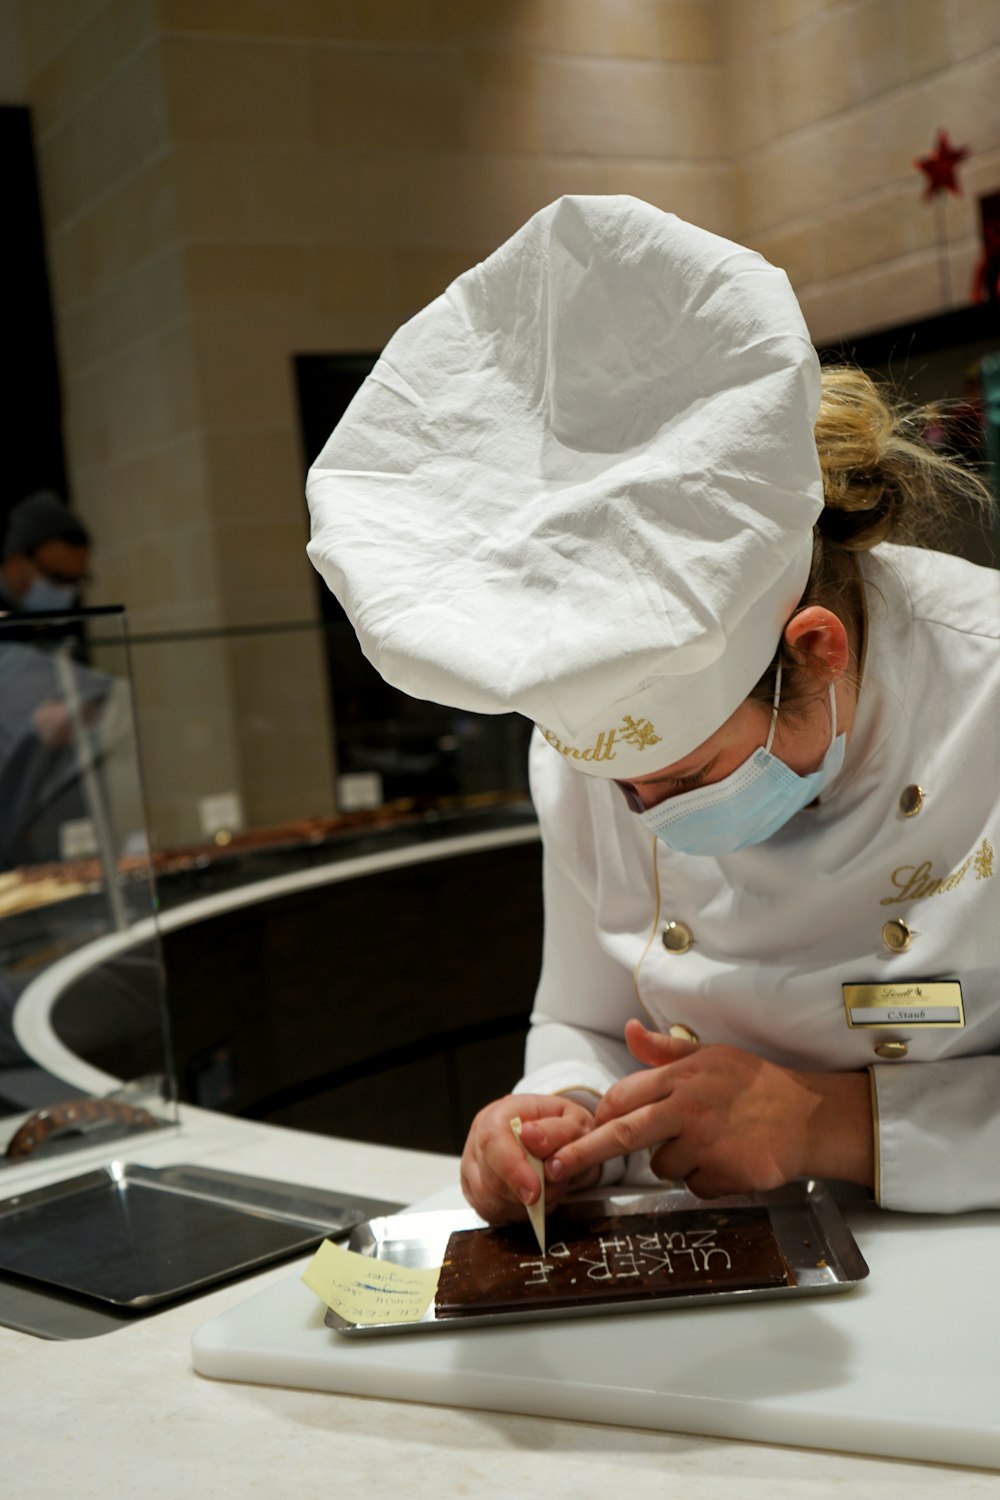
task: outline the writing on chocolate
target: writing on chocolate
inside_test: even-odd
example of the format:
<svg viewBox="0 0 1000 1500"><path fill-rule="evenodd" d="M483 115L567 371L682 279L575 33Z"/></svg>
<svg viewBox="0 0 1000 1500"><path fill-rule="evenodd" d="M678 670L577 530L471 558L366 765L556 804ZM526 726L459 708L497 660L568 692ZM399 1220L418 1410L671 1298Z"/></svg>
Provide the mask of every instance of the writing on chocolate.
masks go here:
<svg viewBox="0 0 1000 1500"><path fill-rule="evenodd" d="M687 1278L694 1274L730 1271L732 1264L729 1252L716 1243L713 1229L598 1236L596 1255L586 1255L560 1241L549 1246L546 1256L519 1262L519 1269L532 1273L524 1280L525 1287L548 1286L558 1271L575 1271L585 1280L604 1283L641 1279L667 1278L683 1272ZM719 1263L713 1264L712 1257L721 1257Z"/></svg>

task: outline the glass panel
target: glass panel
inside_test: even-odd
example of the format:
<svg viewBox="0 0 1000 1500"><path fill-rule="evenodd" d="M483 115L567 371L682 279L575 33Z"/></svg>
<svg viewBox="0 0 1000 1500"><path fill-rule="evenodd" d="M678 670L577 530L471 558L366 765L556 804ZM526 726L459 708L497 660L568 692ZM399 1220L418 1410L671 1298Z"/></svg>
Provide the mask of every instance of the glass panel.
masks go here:
<svg viewBox="0 0 1000 1500"><path fill-rule="evenodd" d="M467 827L470 814L495 824L528 816L527 747L531 725L517 715L479 716L413 699L387 686L363 657L347 621L307 622L133 635L128 644L142 745L151 843L163 906L212 890L329 858L345 836L391 828L415 837L454 818ZM125 672L123 641L95 628L90 633L91 662L115 676Z"/></svg>
<svg viewBox="0 0 1000 1500"><path fill-rule="evenodd" d="M169 1061L167 1010L128 661L125 613L119 609L58 615L13 615L0 618L0 1166L11 1167L176 1121L175 1091ZM118 650L115 671L93 661L87 638L96 625Z"/></svg>

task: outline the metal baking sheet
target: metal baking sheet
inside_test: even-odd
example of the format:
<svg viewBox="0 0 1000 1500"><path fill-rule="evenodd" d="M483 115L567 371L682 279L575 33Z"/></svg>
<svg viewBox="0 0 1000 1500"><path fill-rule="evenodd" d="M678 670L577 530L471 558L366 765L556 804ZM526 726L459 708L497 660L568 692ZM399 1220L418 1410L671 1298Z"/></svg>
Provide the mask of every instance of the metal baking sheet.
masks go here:
<svg viewBox="0 0 1000 1500"><path fill-rule="evenodd" d="M507 1323L608 1314L647 1313L700 1304L719 1304L846 1291L868 1276L868 1268L827 1184L807 1179L770 1193L712 1199L710 1205L682 1188L641 1191L603 1190L575 1200L569 1206L574 1217L586 1218L629 1213L663 1215L666 1230L672 1212L693 1209L766 1206L774 1233L794 1283L775 1287L705 1291L628 1301L595 1297L584 1306L470 1312L438 1318L433 1303L419 1322L351 1323L329 1309L325 1324L348 1337L463 1329ZM482 1220L471 1210L444 1210L376 1218L353 1229L346 1248L362 1254L414 1268L440 1267L452 1232L482 1227Z"/></svg>
<svg viewBox="0 0 1000 1500"><path fill-rule="evenodd" d="M372 1213L395 1205L212 1169L178 1165L159 1169L113 1161L105 1167L0 1201L0 1275L14 1276L134 1313L309 1249L323 1239L339 1236Z"/></svg>

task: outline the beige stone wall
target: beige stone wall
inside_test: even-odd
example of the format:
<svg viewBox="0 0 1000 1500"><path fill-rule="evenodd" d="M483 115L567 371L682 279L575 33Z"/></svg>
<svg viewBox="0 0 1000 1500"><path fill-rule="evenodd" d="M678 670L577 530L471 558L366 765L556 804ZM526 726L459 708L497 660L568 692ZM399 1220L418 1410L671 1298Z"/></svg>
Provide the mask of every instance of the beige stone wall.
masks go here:
<svg viewBox="0 0 1000 1500"><path fill-rule="evenodd" d="M734 193L732 233L786 268L803 306L814 338L821 343L928 316L969 302L972 271L979 253L977 195L1000 189L1000 5L988 0L724 0L722 27L733 146ZM958 172L964 194L925 203L914 159L930 153L938 128L947 129L956 145L969 145L974 153Z"/></svg>
<svg viewBox="0 0 1000 1500"><path fill-rule="evenodd" d="M819 342L939 310L945 305L935 209L923 204L911 159L929 148L939 124L977 151L963 173L967 196L945 206L950 301L964 303L974 251L974 191L1000 185L1000 2L973 0L19 0L28 98L34 113L63 378L73 498L97 536L97 578L89 602L126 601L136 630L173 632L316 618L315 582L304 556L307 524L292 359L296 353L377 351L397 326L544 204L564 192L632 192L715 231L751 242L788 270ZM318 641L249 641L140 648L136 659L157 834L166 843L197 836L197 797L239 791L252 823L333 810L323 667Z"/></svg>

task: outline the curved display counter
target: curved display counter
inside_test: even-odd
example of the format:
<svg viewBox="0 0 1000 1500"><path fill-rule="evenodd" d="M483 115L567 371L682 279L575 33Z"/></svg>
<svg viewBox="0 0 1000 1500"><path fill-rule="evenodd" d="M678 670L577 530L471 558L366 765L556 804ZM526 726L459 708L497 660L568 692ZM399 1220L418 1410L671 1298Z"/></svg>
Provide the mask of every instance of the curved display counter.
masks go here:
<svg viewBox="0 0 1000 1500"><path fill-rule="evenodd" d="M426 817L415 826L353 833L322 849L300 844L243 853L159 877L159 916L171 1047L182 1101L274 1123L417 1149L459 1151L472 1114L485 1102L508 1089L521 1071L523 1040L540 962L541 892L539 835L530 806L520 804L490 813ZM32 1061L76 1090L103 1094L155 1064L162 1040L156 923L147 917L58 957L27 984L16 1005L12 1022L17 1043ZM72 920L79 897L55 907L61 923Z"/></svg>

